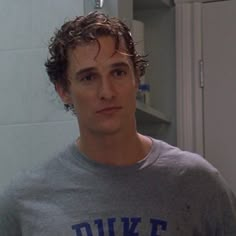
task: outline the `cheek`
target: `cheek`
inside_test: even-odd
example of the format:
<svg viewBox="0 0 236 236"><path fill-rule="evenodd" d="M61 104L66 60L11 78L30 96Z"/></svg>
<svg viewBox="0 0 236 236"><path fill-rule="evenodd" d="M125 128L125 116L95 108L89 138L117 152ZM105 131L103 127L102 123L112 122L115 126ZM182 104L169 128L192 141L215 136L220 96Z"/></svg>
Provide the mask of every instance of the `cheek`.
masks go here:
<svg viewBox="0 0 236 236"><path fill-rule="evenodd" d="M78 109L79 110L83 112L84 110L88 110L88 108L91 108L94 104L94 95L88 92L89 91L82 90L84 91L77 91L79 90L75 91L74 92L72 96L73 103Z"/></svg>
<svg viewBox="0 0 236 236"><path fill-rule="evenodd" d="M131 95L131 94L134 95L135 94L136 95L138 88L138 87L137 83L133 82L135 83L132 83L128 89L127 93Z"/></svg>

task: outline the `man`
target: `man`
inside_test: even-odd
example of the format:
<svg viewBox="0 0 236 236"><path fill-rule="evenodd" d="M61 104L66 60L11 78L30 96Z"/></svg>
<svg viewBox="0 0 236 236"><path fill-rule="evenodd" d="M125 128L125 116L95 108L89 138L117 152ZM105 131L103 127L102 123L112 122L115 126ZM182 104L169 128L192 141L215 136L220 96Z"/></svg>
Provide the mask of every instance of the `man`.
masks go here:
<svg viewBox="0 0 236 236"><path fill-rule="evenodd" d="M110 18L98 12L94 12L86 16L77 18L64 24L52 39L49 49L51 55L46 64L47 72L67 110L72 110L77 117L80 130L80 137L65 150L43 165L25 174L8 188L0 202L0 236L21 235L34 235L51 236L55 235L92 236L157 236L161 235L172 236L236 236L236 199L216 169L200 156L187 152L182 151L161 141L139 134L136 130L135 113L136 93L139 83L139 77L145 73L146 61L136 53L133 41L128 28L122 22L115 18Z"/></svg>

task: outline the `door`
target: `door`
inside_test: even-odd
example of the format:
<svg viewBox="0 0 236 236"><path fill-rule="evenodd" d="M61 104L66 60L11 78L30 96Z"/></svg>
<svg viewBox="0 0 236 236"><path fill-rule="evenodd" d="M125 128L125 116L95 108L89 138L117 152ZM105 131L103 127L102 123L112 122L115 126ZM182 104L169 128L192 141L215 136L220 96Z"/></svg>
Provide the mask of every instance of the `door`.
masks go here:
<svg viewBox="0 0 236 236"><path fill-rule="evenodd" d="M236 0L230 0L228 1L206 3L202 4L203 47L204 75L205 80L203 101L204 111L204 131L205 155L206 159L219 169L235 193L236 193L236 108Z"/></svg>

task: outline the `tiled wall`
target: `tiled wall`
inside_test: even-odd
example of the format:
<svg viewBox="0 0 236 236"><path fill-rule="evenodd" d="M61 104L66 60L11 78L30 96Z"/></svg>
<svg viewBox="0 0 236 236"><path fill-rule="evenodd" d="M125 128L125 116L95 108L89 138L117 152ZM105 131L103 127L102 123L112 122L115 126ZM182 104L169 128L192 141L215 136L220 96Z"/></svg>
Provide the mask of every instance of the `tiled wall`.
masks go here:
<svg viewBox="0 0 236 236"><path fill-rule="evenodd" d="M79 132L75 118L69 113L65 112L54 91L53 87L49 82L44 67L44 63L47 57L47 46L49 39L56 27L59 27L66 19L83 14L83 0L10 0L0 0L0 27L1 31L0 42L0 152L0 191L19 170L26 169L44 160L49 158L56 152L72 141L77 137Z"/></svg>

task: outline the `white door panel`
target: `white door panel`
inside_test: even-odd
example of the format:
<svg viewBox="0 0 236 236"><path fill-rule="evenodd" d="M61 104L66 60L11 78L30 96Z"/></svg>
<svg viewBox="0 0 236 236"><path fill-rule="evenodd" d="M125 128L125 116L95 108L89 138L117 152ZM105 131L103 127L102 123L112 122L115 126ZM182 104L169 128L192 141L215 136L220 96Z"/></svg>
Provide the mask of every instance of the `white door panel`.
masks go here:
<svg viewBox="0 0 236 236"><path fill-rule="evenodd" d="M204 91L204 125L205 147L205 155L206 159L219 169L234 191L236 193L236 107L236 0L232 0L230 1L226 1L202 4L203 6L203 49L204 71L205 82Z"/></svg>

